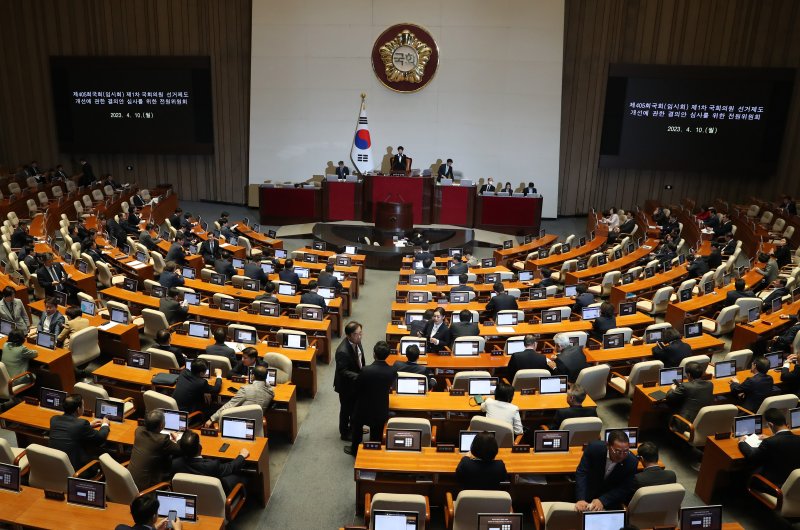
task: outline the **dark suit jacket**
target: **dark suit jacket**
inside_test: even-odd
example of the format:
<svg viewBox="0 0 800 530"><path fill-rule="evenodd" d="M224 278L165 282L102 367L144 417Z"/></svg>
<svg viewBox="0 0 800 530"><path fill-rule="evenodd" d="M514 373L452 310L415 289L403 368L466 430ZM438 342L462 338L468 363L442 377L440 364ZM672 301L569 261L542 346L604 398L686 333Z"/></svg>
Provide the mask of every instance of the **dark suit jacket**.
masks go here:
<svg viewBox="0 0 800 530"><path fill-rule="evenodd" d="M53 285L54 280L48 269L43 266L36 271L37 279L48 296L58 289L55 288L59 286L59 290L63 290L63 286L64 280L68 277L60 263L54 262L52 266L52 270L55 274L57 280L61 283L57 286Z"/></svg>
<svg viewBox="0 0 800 530"><path fill-rule="evenodd" d="M93 429L87 420L71 415L62 414L50 417L50 436L49 447L60 450L66 453L71 463L76 471L88 463L90 459L85 451L85 447L92 444L99 445L106 441L110 428L104 425L98 430Z"/></svg>
<svg viewBox="0 0 800 530"><path fill-rule="evenodd" d="M716 237L718 237L731 232L733 223L730 220L714 228L714 233Z"/></svg>
<svg viewBox="0 0 800 530"><path fill-rule="evenodd" d="M208 476L217 478L222 481L225 478L239 473L245 461L244 456L238 455L235 459L225 462L216 459L208 458L187 458L183 456L173 459L171 467L171 472L173 475L177 473L185 473Z"/></svg>
<svg viewBox="0 0 800 530"><path fill-rule="evenodd" d="M475 288L470 285L462 284L458 284L460 285L453 286L450 291L451 292L475 292Z"/></svg>
<svg viewBox="0 0 800 530"><path fill-rule="evenodd" d="M61 331L65 323L65 318L62 314L57 312L52 317L49 324L48 329L43 329L42 326L46 317L42 317L37 325L37 330L55 334L58 335Z"/></svg>
<svg viewBox="0 0 800 530"><path fill-rule="evenodd" d="M693 352L690 346L681 340L678 339L666 344L662 347L657 344L652 348L652 355L655 360L659 360L663 362L665 368L677 367L684 358L692 356Z"/></svg>
<svg viewBox="0 0 800 530"><path fill-rule="evenodd" d="M128 234L126 230L117 222L113 219L108 219L106 222L106 229L109 235L110 235L117 239L118 246L124 244L126 240Z"/></svg>
<svg viewBox="0 0 800 530"><path fill-rule="evenodd" d="M211 386L205 378L196 376L187 370L183 370L179 376L175 386L173 397L176 401L180 410L188 412L192 412L203 409L204 405L203 394L209 393L215 395L219 394L222 382L222 378L216 378L215 385Z"/></svg>
<svg viewBox="0 0 800 530"><path fill-rule="evenodd" d="M537 188L533 187L534 188L529 187L525 187L523 191L524 196L526 196L529 194L536 194L538 193Z"/></svg>
<svg viewBox="0 0 800 530"><path fill-rule="evenodd" d="M504 292L502 292L491 298L486 307L486 312L490 313L494 317L496 317L497 312L501 310L517 310L518 307L516 298Z"/></svg>
<svg viewBox="0 0 800 530"><path fill-rule="evenodd" d="M355 393L356 403L354 411L354 417L367 424L373 424L379 422L385 423L389 414L389 394L396 379L397 370L383 361L377 360L362 369L355 382Z"/></svg>
<svg viewBox="0 0 800 530"><path fill-rule="evenodd" d="M268 280L268 278L266 274L261 267L259 263L255 262L249 262L245 264L243 269L244 275L251 279L259 281L262 286L266 284Z"/></svg>
<svg viewBox="0 0 800 530"><path fill-rule="evenodd" d="M576 345L567 347L555 357L556 368L553 373L556 375L567 375L568 381L574 383L582 369L588 366L585 355L582 348Z"/></svg>
<svg viewBox="0 0 800 530"><path fill-rule="evenodd" d="M619 234L630 234L634 229L636 225L636 220L631 217L619 226Z"/></svg>
<svg viewBox="0 0 800 530"><path fill-rule="evenodd" d="M672 484L676 483L677 479L675 472L671 470L662 469L658 466L653 466L647 468L636 474L634 478L635 488L638 489L642 487L660 485Z"/></svg>
<svg viewBox="0 0 800 530"><path fill-rule="evenodd" d="M174 242L170 247L165 258L165 261L173 261L177 264L183 265L186 264L185 252L182 246L178 243Z"/></svg>
<svg viewBox="0 0 800 530"><path fill-rule="evenodd" d="M452 341L450 330L446 322L442 322L434 335L432 334L434 323L431 319L426 325L423 331L423 336L428 339L428 351L435 353L442 351L445 347L450 345ZM437 338L440 344L434 344L429 340L433 338Z"/></svg>
<svg viewBox="0 0 800 530"><path fill-rule="evenodd" d="M144 199L137 193L131 197L131 203L136 207L142 207L146 204L145 203Z"/></svg>
<svg viewBox="0 0 800 530"><path fill-rule="evenodd" d="M310 291L302 294L300 298L300 303L307 304L311 304L320 306L324 310L326 310L327 306L325 299L317 293L312 291Z"/></svg>
<svg viewBox="0 0 800 530"><path fill-rule="evenodd" d="M318 276L317 280L319 287L333 287L338 291L342 290L342 286L338 278L331 273L325 271L321 271Z"/></svg>
<svg viewBox="0 0 800 530"><path fill-rule="evenodd" d="M542 369L551 371L546 361L547 360L545 356L532 349L527 349L512 354L507 367L508 380L512 383L517 371L524 369Z"/></svg>
<svg viewBox="0 0 800 530"><path fill-rule="evenodd" d="M212 244L211 238L207 240L203 241L198 249L198 251L203 258L207 263L211 263L215 260L221 257L221 250L219 244L215 239Z"/></svg>
<svg viewBox="0 0 800 530"><path fill-rule="evenodd" d="M792 369L784 368L781 369L780 381L786 384L788 390L793 393L797 394L800 389L800 365L794 363Z"/></svg>
<svg viewBox="0 0 800 530"><path fill-rule="evenodd" d="M688 267L688 277L689 279L702 277L705 273L709 271L709 266L706 260L702 258L696 258Z"/></svg>
<svg viewBox="0 0 800 530"><path fill-rule="evenodd" d="M616 321L616 317L608 317L600 316L593 321L591 336L597 340L601 341L604 334L609 330L617 327Z"/></svg>
<svg viewBox="0 0 800 530"><path fill-rule="evenodd" d="M773 301L789 294L789 291L785 288L780 287L775 289L764 299L762 306L767 309L771 308L771 305Z"/></svg>
<svg viewBox="0 0 800 530"><path fill-rule="evenodd" d="M735 305L736 301L740 298L747 297L755 297L754 293L750 290L742 291L730 290L726 294L725 306Z"/></svg>
<svg viewBox="0 0 800 530"><path fill-rule="evenodd" d="M713 383L708 380L700 379L681 383L673 390L669 390L665 399L669 405L677 409L677 414L691 422L693 422L699 412L702 408L713 404Z"/></svg>
<svg viewBox="0 0 800 530"><path fill-rule="evenodd" d="M452 166L448 166L446 163L440 165L437 171L437 176L452 179L453 177L453 173Z"/></svg>
<svg viewBox="0 0 800 530"><path fill-rule="evenodd" d="M428 377L428 389L433 388L436 384L436 378L430 375L429 371L426 367L415 362L400 361L396 361L393 365L397 372L405 372L429 376Z"/></svg>
<svg viewBox="0 0 800 530"><path fill-rule="evenodd" d="M11 236L10 241L11 248L20 248L24 247L28 240L32 238L28 233L21 229L18 229L13 232Z"/></svg>
<svg viewBox="0 0 800 530"><path fill-rule="evenodd" d="M171 298L161 298L159 301L159 309L165 316L170 325L174 324L177 322L182 322L186 320L189 311L188 308L181 307L179 302Z"/></svg>
<svg viewBox="0 0 800 530"><path fill-rule="evenodd" d="M164 270L159 277L159 284L164 287L168 289L172 287L183 286L185 282L184 278L176 273Z"/></svg>
<svg viewBox="0 0 800 530"><path fill-rule="evenodd" d="M760 473L768 480L780 488L793 470L800 468L800 437L789 431L782 431L762 440L759 448L753 448L744 442L739 442L739 449L750 464L761 467Z"/></svg>
<svg viewBox="0 0 800 530"><path fill-rule="evenodd" d="M456 477L460 487L463 489L476 490L501 490L501 482L505 482L509 480L508 474L505 466L502 460L483 461L464 456L460 461L456 469Z"/></svg>
<svg viewBox="0 0 800 530"><path fill-rule="evenodd" d="M576 500L590 502L595 499L599 499L606 510L613 509L620 509L622 504L629 501L635 490L634 476L637 468L637 459L629 453L626 458L615 466L609 475L605 478L605 468L608 450L605 441L593 441L586 446L576 473Z"/></svg>
<svg viewBox="0 0 800 530"><path fill-rule="evenodd" d="M335 391L341 394L352 394L355 389L355 382L362 369L366 365L363 350L363 346L359 345L358 356L349 341L345 338L339 345L336 350L335 355L336 368L334 380L334 387ZM359 358L361 367L359 369Z"/></svg>
<svg viewBox="0 0 800 530"><path fill-rule="evenodd" d="M468 272L469 268L468 264L465 262L459 262L450 267L447 274L455 275L459 275Z"/></svg>
<svg viewBox="0 0 800 530"><path fill-rule="evenodd" d="M559 429L562 422L566 419L588 417L597 417L596 407L570 406L556 410L552 421L549 426L550 430L555 430Z"/></svg>
<svg viewBox="0 0 800 530"><path fill-rule="evenodd" d="M414 259L416 261L424 261L425 259L429 259L434 260L434 256L431 252L427 252L421 251L416 253L415 252Z"/></svg>
<svg viewBox="0 0 800 530"><path fill-rule="evenodd" d="M406 161L408 157L404 154L397 154L392 157L392 170L405 171L406 169Z"/></svg>
<svg viewBox="0 0 800 530"><path fill-rule="evenodd" d="M453 341L458 337L469 336L476 336L480 335L479 326L475 322L465 323L457 322L450 325L450 331L451 337Z"/></svg>
<svg viewBox="0 0 800 530"><path fill-rule="evenodd" d="M214 262L214 268L216 273L223 274L229 281L235 273L236 275L236 271L233 267L231 261L224 259L216 259Z"/></svg>
<svg viewBox="0 0 800 530"><path fill-rule="evenodd" d="M730 390L734 393L743 393L745 396L741 406L751 412L755 413L765 398L772 394L773 386L774 382L771 376L767 374L756 373L741 383L733 383Z"/></svg>
<svg viewBox="0 0 800 530"><path fill-rule="evenodd" d="M337 165L335 172L338 178L343 179L345 179L350 173L349 168L346 166L338 167Z"/></svg>
<svg viewBox="0 0 800 530"><path fill-rule="evenodd" d="M172 441L169 435L149 432L143 427L138 427L135 432L134 443L128 469L140 491L154 485L159 482L168 480L171 458L181 454L178 444Z"/></svg>
<svg viewBox="0 0 800 530"><path fill-rule="evenodd" d="M186 357L183 352L181 348L169 344L167 345L156 343L150 347L165 351L171 352L175 357L179 367L184 367L186 363Z"/></svg>
<svg viewBox="0 0 800 530"><path fill-rule="evenodd" d="M149 250L152 251L156 250L158 247L151 234L148 231L144 230L139 233L138 241Z"/></svg>
<svg viewBox="0 0 800 530"><path fill-rule="evenodd" d="M213 343L207 346L204 352L209 355L214 355L224 357L229 359L232 367L236 364L238 360L236 355L235 350L224 344Z"/></svg>
<svg viewBox="0 0 800 530"><path fill-rule="evenodd" d="M279 280L289 283L293 283L296 287L298 291L301 287L301 281L297 273L292 270L284 270L279 271Z"/></svg>
<svg viewBox="0 0 800 530"><path fill-rule="evenodd" d="M496 191L496 186L493 184L483 184L479 190L479 193L494 192Z"/></svg>

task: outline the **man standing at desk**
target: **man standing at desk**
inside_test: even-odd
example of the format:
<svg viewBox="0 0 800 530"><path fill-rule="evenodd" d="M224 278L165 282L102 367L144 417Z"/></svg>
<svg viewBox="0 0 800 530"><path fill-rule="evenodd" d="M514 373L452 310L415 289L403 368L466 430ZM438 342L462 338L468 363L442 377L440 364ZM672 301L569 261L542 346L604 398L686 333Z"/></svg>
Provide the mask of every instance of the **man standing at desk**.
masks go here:
<svg viewBox="0 0 800 530"><path fill-rule="evenodd" d="M336 175L339 180L345 180L350 173L349 168L345 166L343 161L339 161L336 170Z"/></svg>
<svg viewBox="0 0 800 530"><path fill-rule="evenodd" d="M361 340L363 334L361 324L355 321L351 321L345 327L344 331L346 336L336 349L335 356L336 368L334 382L334 389L339 395L340 406L339 421L340 438L344 441L350 441L350 430L351 418L355 402L355 382L365 363L364 355Z"/></svg>
<svg viewBox="0 0 800 530"><path fill-rule="evenodd" d="M392 157L391 162L391 168L392 172L405 172L408 157L404 154L404 149L402 146L398 146L396 155Z"/></svg>
<svg viewBox="0 0 800 530"><path fill-rule="evenodd" d="M622 504L629 501L635 489L634 478L637 467L637 459L630 453L628 436L622 431L612 431L606 443L598 440L590 443L585 449L576 473L576 501L575 508L577 512L621 509Z"/></svg>
<svg viewBox="0 0 800 530"><path fill-rule="evenodd" d="M437 174L437 182L441 182L442 179L453 179L453 171L452 167L453 161L452 159L448 158L445 164L441 164L438 169Z"/></svg>
<svg viewBox="0 0 800 530"><path fill-rule="evenodd" d="M389 418L389 394L397 376L397 370L386 362L390 349L388 344L384 341L378 341L373 348L374 359L373 363L363 368L355 381L354 392L355 405L351 425L351 447L344 446L344 453L356 456L358 449L363 437L363 425L369 426L370 432L370 441L380 441L383 433L383 428Z"/></svg>

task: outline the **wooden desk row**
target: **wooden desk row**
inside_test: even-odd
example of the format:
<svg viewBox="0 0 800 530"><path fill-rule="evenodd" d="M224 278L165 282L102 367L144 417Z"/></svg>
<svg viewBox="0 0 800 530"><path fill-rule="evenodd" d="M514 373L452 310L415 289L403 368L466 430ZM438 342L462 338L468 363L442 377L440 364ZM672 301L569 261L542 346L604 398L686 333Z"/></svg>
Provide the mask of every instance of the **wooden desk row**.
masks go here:
<svg viewBox="0 0 800 530"><path fill-rule="evenodd" d="M761 314L759 320L747 324L743 323L739 323L735 327L732 338L731 349L736 350L750 347L754 343L763 338L770 337L778 334L793 324L793 321L779 318L784 315L788 315L795 316L800 309L800 299L789 304L784 304L778 312L769 314Z"/></svg>
<svg viewBox="0 0 800 530"><path fill-rule="evenodd" d="M557 241L558 236L551 234L545 234L544 236L535 239L525 244L513 246L507 249L499 248L492 252L497 264L509 267L512 261L524 260L530 252L534 252L541 248L548 247Z"/></svg>
<svg viewBox="0 0 800 530"><path fill-rule="evenodd" d="M593 240L589 241L584 245L579 247L573 247L568 251L563 253L550 255L544 258L538 258L526 261L524 266L525 270L539 270L543 268L554 269L559 269L563 263L569 260L586 258L592 254L602 251L607 242L607 237L603 236L596 236Z"/></svg>
<svg viewBox="0 0 800 530"><path fill-rule="evenodd" d="M649 238L644 242L642 246L634 250L632 253L625 255L619 259L607 262L606 264L588 268L581 271L574 271L566 273L564 283L567 284L575 284L587 281L591 279L600 277L609 272L616 270L624 270L632 266L641 259L646 257L654 251L661 241Z"/></svg>
<svg viewBox="0 0 800 530"><path fill-rule="evenodd" d="M640 279L624 285L623 284L615 285L612 289L610 297L610 301L615 307L631 298L641 297L647 294L651 294L663 287L668 286L674 286L683 280L688 274L688 270L686 265L678 265L666 272L656 274L650 278Z"/></svg>

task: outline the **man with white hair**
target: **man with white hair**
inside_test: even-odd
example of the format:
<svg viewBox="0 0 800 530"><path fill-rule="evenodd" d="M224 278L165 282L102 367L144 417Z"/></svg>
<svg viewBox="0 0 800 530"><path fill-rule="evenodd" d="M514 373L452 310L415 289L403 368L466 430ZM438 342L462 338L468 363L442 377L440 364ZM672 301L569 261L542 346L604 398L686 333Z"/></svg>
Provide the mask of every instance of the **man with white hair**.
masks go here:
<svg viewBox="0 0 800 530"><path fill-rule="evenodd" d="M569 383L574 383L582 369L588 366L582 347L579 345L572 345L568 337L564 334L557 334L554 338L557 353L555 359L556 366L554 371L554 375L567 375Z"/></svg>

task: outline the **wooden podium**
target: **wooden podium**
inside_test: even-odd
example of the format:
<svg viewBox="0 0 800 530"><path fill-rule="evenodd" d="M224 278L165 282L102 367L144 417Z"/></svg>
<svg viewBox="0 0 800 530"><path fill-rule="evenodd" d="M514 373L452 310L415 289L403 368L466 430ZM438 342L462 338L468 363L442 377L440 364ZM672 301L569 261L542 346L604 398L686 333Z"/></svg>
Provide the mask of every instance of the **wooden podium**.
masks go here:
<svg viewBox="0 0 800 530"><path fill-rule="evenodd" d="M377 205L382 202L411 203L413 224L431 224L431 201L433 185L433 177L420 177L373 175L365 175L365 198L364 222L377 222Z"/></svg>

